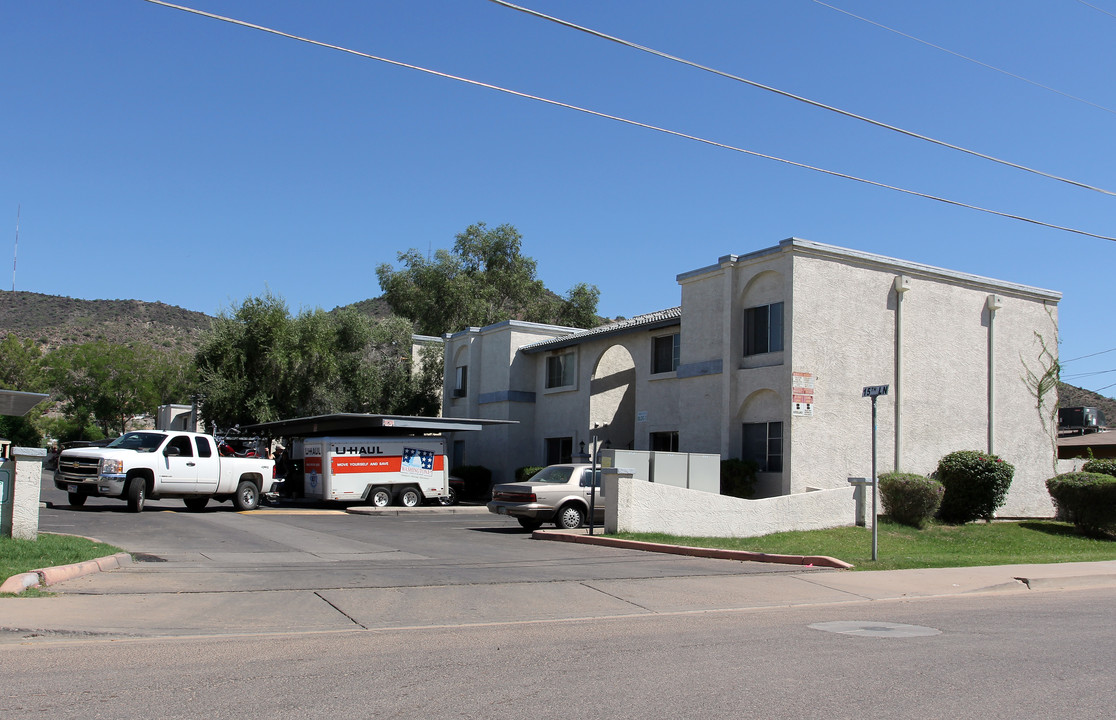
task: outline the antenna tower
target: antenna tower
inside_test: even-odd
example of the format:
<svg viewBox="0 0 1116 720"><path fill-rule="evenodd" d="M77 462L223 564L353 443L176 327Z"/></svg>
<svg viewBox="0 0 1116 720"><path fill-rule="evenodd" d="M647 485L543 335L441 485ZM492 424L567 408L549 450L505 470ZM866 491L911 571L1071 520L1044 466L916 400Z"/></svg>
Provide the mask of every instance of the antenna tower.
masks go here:
<svg viewBox="0 0 1116 720"><path fill-rule="evenodd" d="M21 205L17 204L17 217L15 235L15 243L13 257L12 289L15 293L15 283L18 254L19 228Z"/></svg>

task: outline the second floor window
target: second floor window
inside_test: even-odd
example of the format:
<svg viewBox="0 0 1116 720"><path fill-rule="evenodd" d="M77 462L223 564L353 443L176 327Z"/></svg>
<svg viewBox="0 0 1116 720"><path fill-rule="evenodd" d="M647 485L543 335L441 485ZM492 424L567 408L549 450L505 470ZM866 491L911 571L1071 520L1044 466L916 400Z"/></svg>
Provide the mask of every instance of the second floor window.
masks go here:
<svg viewBox="0 0 1116 720"><path fill-rule="evenodd" d="M744 356L783 351L783 302L751 308L744 310Z"/></svg>
<svg viewBox="0 0 1116 720"><path fill-rule="evenodd" d="M680 356L680 333L652 338L652 374L671 372L678 370Z"/></svg>
<svg viewBox="0 0 1116 720"><path fill-rule="evenodd" d="M574 375L576 366L574 353L570 352L559 355L548 356L546 360L546 388L568 387L574 385Z"/></svg>
<svg viewBox="0 0 1116 720"><path fill-rule="evenodd" d="M454 397L464 397L467 395L468 381L468 370L467 366L458 366L456 369L455 382L453 394Z"/></svg>

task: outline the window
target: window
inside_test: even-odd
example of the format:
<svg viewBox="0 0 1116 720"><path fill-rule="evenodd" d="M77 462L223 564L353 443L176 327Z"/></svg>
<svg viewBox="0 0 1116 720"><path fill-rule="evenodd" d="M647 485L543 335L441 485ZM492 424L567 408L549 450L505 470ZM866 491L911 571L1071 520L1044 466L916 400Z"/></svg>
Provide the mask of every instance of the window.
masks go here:
<svg viewBox="0 0 1116 720"><path fill-rule="evenodd" d="M553 355L546 358L546 389L573 386L576 367L575 356L573 351L559 355Z"/></svg>
<svg viewBox="0 0 1116 720"><path fill-rule="evenodd" d="M744 356L783 351L783 303L779 302L768 305L750 308L744 310Z"/></svg>
<svg viewBox="0 0 1116 720"><path fill-rule="evenodd" d="M177 448L179 456L186 457L193 457L193 450L190 437L186 436L176 436L168 443L164 453L172 448Z"/></svg>
<svg viewBox="0 0 1116 720"><path fill-rule="evenodd" d="M453 397L458 398L467 396L468 375L468 366L457 366L455 376L455 383L453 393Z"/></svg>
<svg viewBox="0 0 1116 720"><path fill-rule="evenodd" d="M673 452L679 452L678 431L668 431L666 432L654 432L650 433L650 448L652 451Z"/></svg>
<svg viewBox="0 0 1116 720"><path fill-rule="evenodd" d="M767 422L765 423L744 423L743 428L743 436L742 459L755 462L759 472L782 472L782 422Z"/></svg>
<svg viewBox="0 0 1116 720"><path fill-rule="evenodd" d="M566 464L572 462L572 437L556 437L546 439L546 465Z"/></svg>
<svg viewBox="0 0 1116 720"><path fill-rule="evenodd" d="M680 356L680 333L652 338L652 374L672 372L677 370Z"/></svg>
<svg viewBox="0 0 1116 720"><path fill-rule="evenodd" d="M199 457L212 457L212 449L208 438L203 436L195 436L195 443L197 447Z"/></svg>

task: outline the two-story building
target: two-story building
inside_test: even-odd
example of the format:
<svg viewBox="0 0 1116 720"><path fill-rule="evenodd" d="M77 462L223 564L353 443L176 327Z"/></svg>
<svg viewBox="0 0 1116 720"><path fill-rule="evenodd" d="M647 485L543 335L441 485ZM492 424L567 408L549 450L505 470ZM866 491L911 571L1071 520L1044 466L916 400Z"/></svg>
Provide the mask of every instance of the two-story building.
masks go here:
<svg viewBox="0 0 1116 720"><path fill-rule="evenodd" d="M896 469L929 475L946 452L969 449L996 453L1017 468L1003 516L1047 516L1053 511L1043 481L1055 473L1057 397L1049 381L1055 371L1060 293L797 239L787 239L776 246L743 255L729 255L708 266L680 274L681 306L586 330L510 321L445 336L444 416L520 421L452 442L453 464L485 465L497 482L511 481L516 467L564 462L592 448L594 436L607 447L709 453L757 462L760 497L847 486L847 478L871 475L871 401L861 393L866 386L888 385L888 394L878 399L877 452L879 472Z"/></svg>

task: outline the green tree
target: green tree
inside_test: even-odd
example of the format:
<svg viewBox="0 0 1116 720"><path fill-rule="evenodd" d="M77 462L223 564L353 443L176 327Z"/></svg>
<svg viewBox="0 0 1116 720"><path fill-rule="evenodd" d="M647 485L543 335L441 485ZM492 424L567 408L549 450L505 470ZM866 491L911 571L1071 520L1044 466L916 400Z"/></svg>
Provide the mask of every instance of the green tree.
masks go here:
<svg viewBox="0 0 1116 720"><path fill-rule="evenodd" d="M219 316L205 337L195 359L204 396L201 412L206 420L224 427L339 412L368 412L390 414L435 414L439 393L428 390L427 379L432 372L423 364L417 373L413 366L410 322L397 316L377 321L350 308L328 313L316 308L292 317L284 301L270 294L248 299L230 313Z"/></svg>
<svg viewBox="0 0 1116 720"><path fill-rule="evenodd" d="M161 403L184 400L188 380L182 360L143 345L123 345L98 341L58 348L44 358L44 367L49 386L60 399L63 411L72 427L85 428L91 419L106 435L123 434L129 419L140 414L154 414Z"/></svg>
<svg viewBox="0 0 1116 720"><path fill-rule="evenodd" d="M418 333L440 335L470 326L483 326L510 319L549 323L560 323L576 327L591 327L597 323L596 310L600 290L584 283L576 284L563 299L549 292L536 276L537 266L534 260L521 254L522 237L515 227L505 224L491 230L483 223L477 223L458 234L452 251L438 249L430 260L414 249L399 253L398 258L403 267L397 270L387 263L377 267L377 274L384 297L395 313L412 320Z"/></svg>
<svg viewBox="0 0 1116 720"><path fill-rule="evenodd" d="M42 353L38 345L29 339L21 341L16 335L9 333L0 343L0 388L28 392L40 392L43 385L42 369L41 365Z"/></svg>

